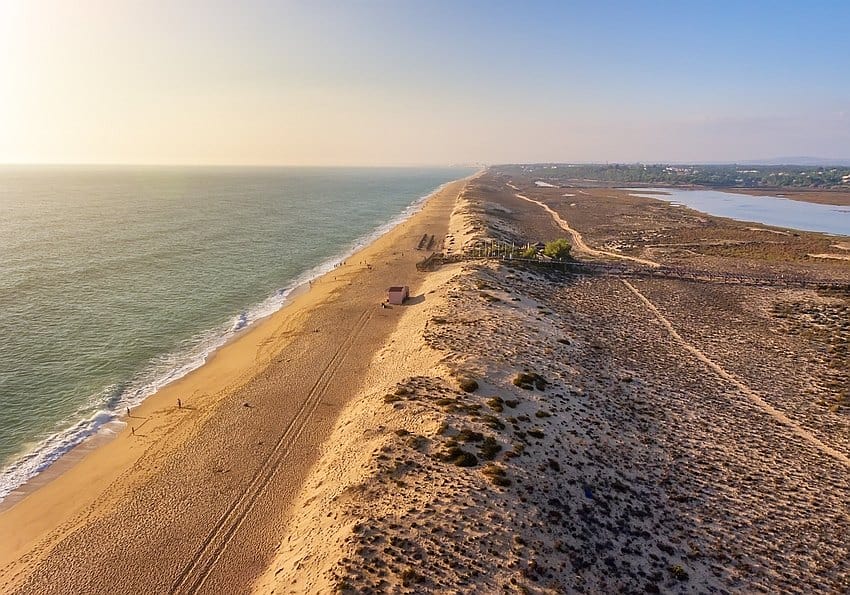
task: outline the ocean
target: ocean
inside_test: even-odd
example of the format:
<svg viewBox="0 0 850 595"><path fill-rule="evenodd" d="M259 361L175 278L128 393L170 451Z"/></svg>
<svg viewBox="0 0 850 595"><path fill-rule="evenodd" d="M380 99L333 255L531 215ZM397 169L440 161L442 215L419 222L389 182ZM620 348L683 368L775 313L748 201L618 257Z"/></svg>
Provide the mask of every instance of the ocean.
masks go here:
<svg viewBox="0 0 850 595"><path fill-rule="evenodd" d="M0 500L92 434L110 431L111 422L165 384L200 366L211 352L248 325L282 307L292 289L332 268L335 264L417 210L423 198L444 183L473 173L469 168L306 168L0 167Z"/></svg>

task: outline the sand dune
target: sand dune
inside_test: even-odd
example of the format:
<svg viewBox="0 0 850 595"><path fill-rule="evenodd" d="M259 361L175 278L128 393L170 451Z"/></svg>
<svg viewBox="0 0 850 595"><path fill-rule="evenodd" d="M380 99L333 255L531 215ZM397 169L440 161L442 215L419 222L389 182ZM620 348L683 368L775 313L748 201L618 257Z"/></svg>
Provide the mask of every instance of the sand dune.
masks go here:
<svg viewBox="0 0 850 595"><path fill-rule="evenodd" d="M425 233L439 237L450 254L485 238L538 239L533 234L571 234L579 257L645 259L592 248L583 237L608 245L587 230L593 214L586 208L570 210L570 223L552 206L490 172L473 181L451 185L428 203L426 210L329 275L292 305L219 354L211 365L161 394L138 414L150 420L141 436L126 436L94 453L73 470L0 517L0 531L19 540L3 544L2 590L23 593L95 592L418 593L846 592L850 591L849 420L843 407L850 307L841 293L693 283L667 279L621 280L497 262L458 262L425 274L413 266L425 256L414 248ZM404 275L414 297L406 307L378 308L386 285ZM57 513L47 523L34 514L48 504ZM177 412L169 400L186 394L187 411Z"/></svg>
<svg viewBox="0 0 850 595"><path fill-rule="evenodd" d="M801 410L802 396L785 382L816 382L817 368L798 367L778 354L792 354L793 336L769 334L770 305L805 295L789 291L774 296L752 288L708 288L672 281L621 282L615 279L569 278L537 270L480 264L446 266L427 278L424 303L406 311L386 346L370 363L372 380L343 413L306 487L273 563L255 587L257 593L348 592L528 592L843 592L849 587L846 496L850 481L839 416L826 426ZM455 209L457 237L511 227L492 218L524 216L478 204L474 186ZM768 346L773 367L735 356L736 343L744 340ZM734 326L711 325L709 314L724 307L740 322ZM710 296L705 319L688 314L706 291ZM726 300L740 291L748 292L743 310ZM780 368L795 376L778 377Z"/></svg>
<svg viewBox="0 0 850 595"><path fill-rule="evenodd" d="M440 240L446 234L449 215L465 181L448 184L417 214L316 282L294 302L216 353L208 364L157 394L132 413L136 431L125 430L116 440L87 454L76 466L0 515L0 589L5 592L33 593L198 592L242 592L270 563L286 516L339 411L365 383L366 363L383 344L405 309L379 307L389 284L402 282L416 289L423 276L414 265L427 254L415 248L426 231ZM176 399L181 398L184 408L177 410Z"/></svg>

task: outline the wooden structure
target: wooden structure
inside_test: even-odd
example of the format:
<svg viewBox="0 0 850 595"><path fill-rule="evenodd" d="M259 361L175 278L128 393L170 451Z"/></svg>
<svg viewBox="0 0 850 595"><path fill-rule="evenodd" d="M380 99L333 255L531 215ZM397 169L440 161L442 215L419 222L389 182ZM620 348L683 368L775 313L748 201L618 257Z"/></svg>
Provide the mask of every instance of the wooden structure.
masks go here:
<svg viewBox="0 0 850 595"><path fill-rule="evenodd" d="M387 289L387 303L394 305L401 305L409 296L409 286L394 286Z"/></svg>

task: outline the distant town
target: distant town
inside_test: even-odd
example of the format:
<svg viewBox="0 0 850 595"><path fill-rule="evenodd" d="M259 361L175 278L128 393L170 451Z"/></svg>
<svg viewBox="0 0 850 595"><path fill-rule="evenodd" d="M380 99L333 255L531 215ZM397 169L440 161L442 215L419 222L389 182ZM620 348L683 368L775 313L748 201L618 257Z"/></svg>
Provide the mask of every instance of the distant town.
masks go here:
<svg viewBox="0 0 850 595"><path fill-rule="evenodd" d="M850 167L841 166L753 165L714 165L648 164L636 163L632 164L541 164L512 166L524 173L537 173L542 179L561 180L569 179L574 182L613 184L632 184L685 185L716 187L771 188L815 188L824 190L833 189L850 189Z"/></svg>

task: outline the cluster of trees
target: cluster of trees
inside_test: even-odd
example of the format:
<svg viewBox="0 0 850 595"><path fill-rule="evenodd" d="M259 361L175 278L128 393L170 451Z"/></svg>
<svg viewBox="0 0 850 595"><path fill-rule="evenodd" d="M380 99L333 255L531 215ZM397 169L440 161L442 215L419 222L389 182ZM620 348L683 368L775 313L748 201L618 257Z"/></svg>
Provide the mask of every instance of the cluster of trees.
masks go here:
<svg viewBox="0 0 850 595"><path fill-rule="evenodd" d="M567 183L577 181L595 181L619 184L696 185L713 187L794 187L821 188L850 187L850 183L844 182L850 175L850 167L714 165L618 164L586 164L580 165L510 166L527 175L540 176L542 181Z"/></svg>
<svg viewBox="0 0 850 595"><path fill-rule="evenodd" d="M543 255L554 260L568 260L570 257L571 245L567 239L561 238L545 243L543 250ZM539 249L535 246L530 246L521 252L522 258L537 258Z"/></svg>
<svg viewBox="0 0 850 595"><path fill-rule="evenodd" d="M525 248L504 242L489 240L478 243L468 250L470 255L477 256L515 258L537 259L541 252L545 257L555 260L570 260L571 244L566 238L559 238L546 243L540 249L540 244L530 245Z"/></svg>
<svg viewBox="0 0 850 595"><path fill-rule="evenodd" d="M570 258L571 245L567 239L563 238L560 238L553 241L546 243L543 251L544 255L555 260L566 260Z"/></svg>

